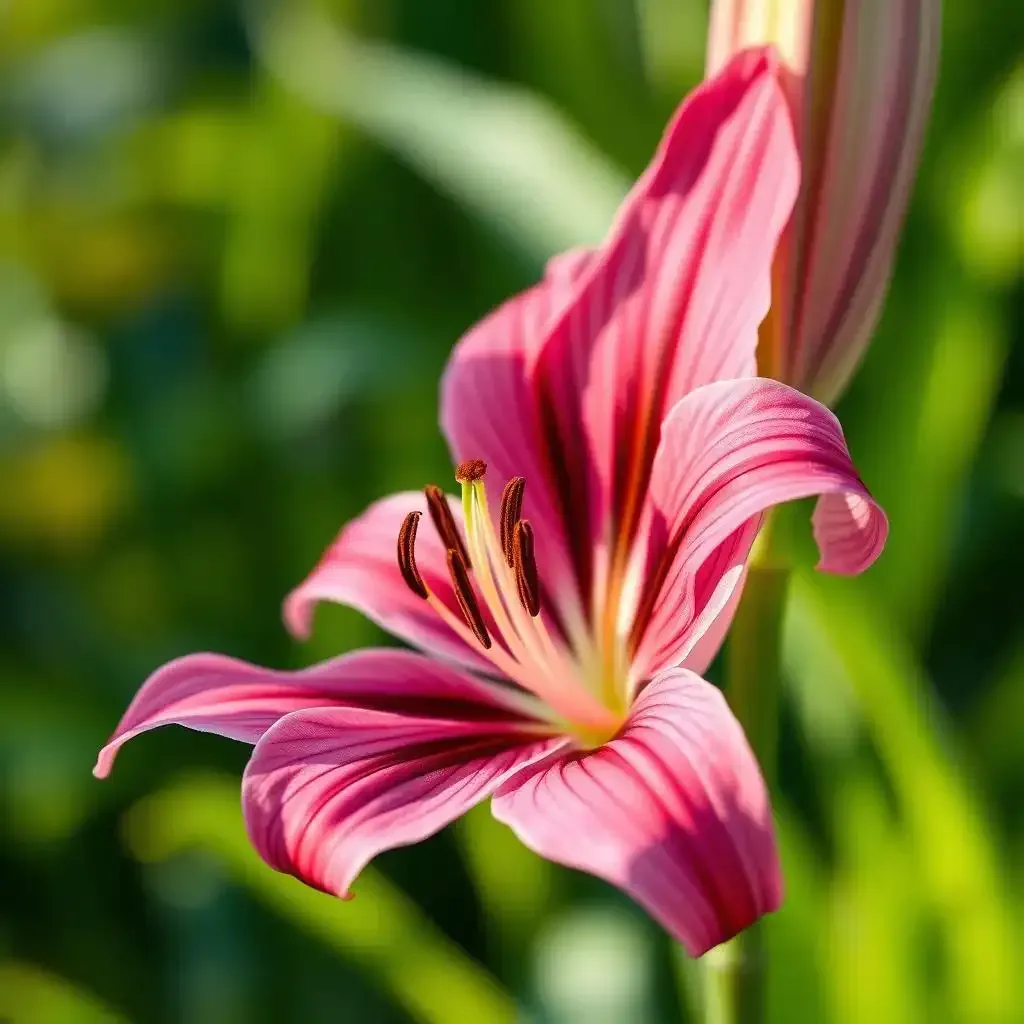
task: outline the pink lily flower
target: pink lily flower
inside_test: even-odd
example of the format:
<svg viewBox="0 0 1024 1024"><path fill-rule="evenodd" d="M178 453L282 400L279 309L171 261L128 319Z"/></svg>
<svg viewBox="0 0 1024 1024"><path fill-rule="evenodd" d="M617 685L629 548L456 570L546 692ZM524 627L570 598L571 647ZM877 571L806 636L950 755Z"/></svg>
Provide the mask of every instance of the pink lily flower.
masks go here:
<svg viewBox="0 0 1024 1024"><path fill-rule="evenodd" d="M859 573L877 557L885 541L886 519L855 473L838 422L827 409L780 382L753 378L758 325L768 308L772 254L798 190L798 168L788 115L768 52L738 56L683 104L599 251L557 257L541 283L493 312L457 345L442 384L442 425L457 465L461 501L435 487L385 498L344 528L312 573L285 601L285 620L295 635L307 636L317 601L351 605L418 650L364 649L297 672L271 671L215 654L194 654L164 666L144 683L97 762L96 775L106 775L121 744L143 731L171 722L255 744L241 787L250 840L269 865L343 898L360 870L380 851L425 839L488 796L495 815L540 855L604 878L628 892L695 956L779 906L782 886L768 796L753 754L719 691L700 677L719 647L740 593L746 560L764 510L781 501L820 494L813 520L824 570Z"/></svg>

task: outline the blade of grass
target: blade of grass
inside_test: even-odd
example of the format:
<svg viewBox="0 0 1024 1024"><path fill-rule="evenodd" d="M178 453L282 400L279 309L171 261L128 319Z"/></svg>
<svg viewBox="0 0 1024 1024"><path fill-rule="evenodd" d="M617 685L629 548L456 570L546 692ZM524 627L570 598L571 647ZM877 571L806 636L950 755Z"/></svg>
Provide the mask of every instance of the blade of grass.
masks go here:
<svg viewBox="0 0 1024 1024"><path fill-rule="evenodd" d="M502 977L512 979L515 987L527 980L531 947L550 911L557 894L559 874L551 863L541 858L523 845L507 827L495 820L488 805L480 804L460 819L455 827L481 906L494 958L504 966Z"/></svg>
<svg viewBox="0 0 1024 1024"><path fill-rule="evenodd" d="M767 1019L792 1024L818 1024L825 1019L825 948L821 924L822 908L827 902L827 879L826 870L802 824L793 811L784 801L776 799L773 808L786 888L785 902L778 912L767 917L763 923L768 952L766 985Z"/></svg>
<svg viewBox="0 0 1024 1024"><path fill-rule="evenodd" d="M845 683L854 694L856 707L886 769L911 840L922 892L940 921L950 969L943 974L955 1020L1009 1020L1018 1004L1019 976L1013 957L1018 938L1010 910L1013 901L987 816L951 746L951 742L925 676L907 642L885 611L868 599L868 586L802 571L794 576L791 594L791 628L796 634L812 632L830 647L843 679L828 681L832 685ZM790 667L809 674L806 685L813 683L814 663L794 661Z"/></svg>
<svg viewBox="0 0 1024 1024"><path fill-rule="evenodd" d="M952 279L943 286L942 309L927 326L929 349L923 363L901 381L904 392L892 402L886 435L864 459L865 470L893 523L891 539L873 577L878 589L913 636L925 636L948 575L956 531L962 529L965 489L1000 389L1009 342L1008 327L988 300L961 288Z"/></svg>
<svg viewBox="0 0 1024 1024"><path fill-rule="evenodd" d="M1021 724L1024 720L1024 638L1022 638L1003 669L997 675L971 720L969 728L973 749L984 753L986 769L990 778L1010 784L1024 776L1024 747L1020 740Z"/></svg>
<svg viewBox="0 0 1024 1024"><path fill-rule="evenodd" d="M344 904L267 868L249 844L243 827L236 781L209 777L185 780L141 801L127 814L126 825L129 848L140 861L161 861L188 850L199 849L214 857L239 884L297 928L313 936L366 971L418 1021L428 1024L473 1024L481 1021L509 1024L517 1019L516 1002L478 965L440 931L409 898L372 867L364 870L357 883L355 900Z"/></svg>
<svg viewBox="0 0 1024 1024"><path fill-rule="evenodd" d="M827 968L824 974L830 997L827 1019L835 1024L856 1024L871 1020L918 1024L939 1019L933 1014L934 992L926 973L919 968L924 921L922 892L915 883L916 863L912 846L894 818L876 769L868 759L859 758L841 775L829 802L837 851L829 903Z"/></svg>
<svg viewBox="0 0 1024 1024"><path fill-rule="evenodd" d="M16 961L0 963L0 1018L7 1024L39 1024L44 1021L56 1024L127 1024L126 1018L104 1005L94 996L65 979L52 974L35 965Z"/></svg>
<svg viewBox="0 0 1024 1024"><path fill-rule="evenodd" d="M501 231L531 257L543 259L559 249L600 241L628 187L628 180L588 143L563 115L542 99L526 91L483 78L435 59L385 44L358 40L302 2L283 4L249 3L249 26L256 50L272 74L313 106L343 118L398 155L436 187Z"/></svg>

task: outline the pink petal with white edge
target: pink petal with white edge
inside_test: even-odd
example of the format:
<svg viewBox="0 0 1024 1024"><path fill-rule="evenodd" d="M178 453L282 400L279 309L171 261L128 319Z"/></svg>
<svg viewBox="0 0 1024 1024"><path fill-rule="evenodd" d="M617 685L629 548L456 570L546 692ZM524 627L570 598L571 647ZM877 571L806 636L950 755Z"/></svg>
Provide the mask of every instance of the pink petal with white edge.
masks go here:
<svg viewBox="0 0 1024 1024"><path fill-rule="evenodd" d="M583 249L563 253L549 262L543 282L502 304L464 336L455 347L440 385L441 426L455 462L481 457L488 465L487 481L497 494L511 477L526 477L524 515L534 526L536 550L546 586L566 601L576 594L564 521L557 507L558 493L550 484L548 462L543 451L537 396L528 383L527 369L553 320L572 299L577 281L591 256Z"/></svg>
<svg viewBox="0 0 1024 1024"><path fill-rule="evenodd" d="M426 586L461 620L448 569L446 549L427 514L425 496L418 492L404 492L379 500L345 526L310 574L284 601L284 619L291 633L305 640L311 631L314 606L322 600L354 607L391 634L426 651L478 670L493 671L492 664L450 627L425 600L412 593L402 577L397 560L397 540L403 520L413 510L423 511L415 546L416 562ZM449 504L457 526L462 529L463 519L461 503L451 499Z"/></svg>
<svg viewBox="0 0 1024 1024"><path fill-rule="evenodd" d="M622 733L603 747L590 752L558 750L516 772L496 791L491 807L496 818L511 826L522 841L545 858L592 873L624 889L696 957L745 928L781 903L782 883L766 787L742 731L718 690L689 671L679 669L660 674L642 692Z"/></svg>
<svg viewBox="0 0 1024 1024"><path fill-rule="evenodd" d="M637 664L652 673L667 665L663 657L677 647L680 632L692 622L692 607L702 608L703 598L697 593L693 606L686 605L693 591L714 592L719 572L727 572L743 558L743 544L733 556L718 560L718 570L702 573L709 556L770 507L794 499L820 495L812 523L821 554L819 569L851 575L865 570L883 550L888 528L886 517L858 477L837 418L821 404L780 382L756 378L708 385L683 398L666 418L651 478L651 499L654 515L648 534L648 606L638 613ZM746 546L754 536L748 528Z"/></svg>
<svg viewBox="0 0 1024 1024"><path fill-rule="evenodd" d="M243 809L250 840L269 865L326 892L346 898L354 878L373 857L385 850L414 843L433 835L492 792L509 773L562 741L526 731L521 722L483 722L473 719L426 717L351 708L323 708L296 712L272 727L257 744L243 779Z"/></svg>
<svg viewBox="0 0 1024 1024"><path fill-rule="evenodd" d="M366 649L297 671L273 671L218 654L193 654L171 662L157 670L143 684L99 755L93 773L100 778L108 776L118 749L131 738L162 725L176 724L253 744L281 717L303 708L351 704L374 708L405 708L411 712L470 713L482 720L526 718L528 705L516 694L409 651Z"/></svg>
<svg viewBox="0 0 1024 1024"><path fill-rule="evenodd" d="M769 50L742 54L688 97L669 126L652 163L627 198L605 243L588 265L574 297L540 348L533 369L533 386L544 399L548 434L563 449L561 474L565 504L574 523L589 523L595 543L608 543L610 526L627 539L636 528L664 414L686 393L709 382L754 375L757 331L770 303L770 270L776 242L789 216L799 185L799 166L788 112Z"/></svg>
<svg viewBox="0 0 1024 1024"><path fill-rule="evenodd" d="M678 664L700 675L704 674L720 650L738 607L746 577L748 555L760 526L760 520L754 518L734 534L707 560L693 580L693 616L690 628L680 633L678 649L671 651L662 651L659 663L668 666Z"/></svg>

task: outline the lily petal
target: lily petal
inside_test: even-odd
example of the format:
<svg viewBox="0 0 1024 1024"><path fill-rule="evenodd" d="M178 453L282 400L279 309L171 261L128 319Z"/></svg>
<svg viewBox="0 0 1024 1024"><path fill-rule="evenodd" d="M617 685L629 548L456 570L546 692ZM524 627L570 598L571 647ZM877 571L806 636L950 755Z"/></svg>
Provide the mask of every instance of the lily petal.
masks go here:
<svg viewBox="0 0 1024 1024"><path fill-rule="evenodd" d="M771 51L756 50L740 55L688 97L669 126L652 163L627 198L604 245L588 264L573 298L550 331L532 366L532 386L541 398L541 419L549 450L562 453L552 472L572 527L587 523L598 546L617 543L620 556L636 529L664 415L685 393L710 382L755 374L757 331L770 303L770 272L775 246L792 208L799 184L799 166L788 113ZM591 568L583 564L584 589Z"/></svg>
<svg viewBox="0 0 1024 1024"><path fill-rule="evenodd" d="M751 547L760 527L760 517L754 517L724 542L704 564L693 579L693 618L691 626L683 635L680 647L667 664L677 663L700 675L704 674L720 649L737 610L746 578L747 560Z"/></svg>
<svg viewBox="0 0 1024 1024"><path fill-rule="evenodd" d="M375 708L406 707L410 712L457 708L467 717L470 713L481 719L525 716L529 706L517 694L409 651L367 648L296 672L267 669L218 654L198 653L175 660L155 671L140 688L97 760L93 773L101 779L109 774L118 749L132 737L163 725L176 724L253 744L280 718L302 708L353 704Z"/></svg>
<svg viewBox="0 0 1024 1024"><path fill-rule="evenodd" d="M651 478L651 501L654 513L648 533L646 599L638 610L633 639L638 670L652 673L675 662L681 644L692 640L692 623L718 585L718 578L740 564L757 531L743 528L774 504L821 494L813 519L815 536L821 553L819 569L850 575L865 570L880 554L887 536L887 518L860 480L853 465L837 418L821 404L780 382L757 378L707 385L682 399L666 419ZM707 572L708 560L731 536L742 541L733 551L716 558Z"/></svg>
<svg viewBox="0 0 1024 1024"><path fill-rule="evenodd" d="M274 725L258 743L243 778L243 809L250 840L269 865L326 892L347 898L352 881L371 859L384 850L417 842L434 834L492 792L512 769L546 752L556 740L525 731L521 722L432 717L350 708L321 708L295 712Z"/></svg>
<svg viewBox="0 0 1024 1024"><path fill-rule="evenodd" d="M544 583L558 599L569 600L575 595L576 586L568 556L569 545L542 450L536 396L528 381L527 369L549 327L573 297L578 280L591 259L590 251L578 248L550 260L543 282L505 302L466 334L455 347L440 385L441 426L455 462L481 457L488 464L488 479L498 494L510 478L521 475L527 479L524 513L534 527L538 561L544 568Z"/></svg>
<svg viewBox="0 0 1024 1024"><path fill-rule="evenodd" d="M536 527L539 564L561 600L574 591L585 608L591 606L595 543L606 547L613 518L622 534L635 528L663 414L687 391L710 381L753 375L758 325L769 307L771 257L798 190L799 169L789 118L769 51L752 51L735 59L688 98L671 123L652 163L626 199L604 245L597 253L575 252L552 261L543 284L504 305L463 340L452 357L442 388L442 425L456 458L480 457L493 466L501 484L511 475L527 476L528 515Z"/></svg>
<svg viewBox="0 0 1024 1024"><path fill-rule="evenodd" d="M509 825L526 845L553 861L594 874L624 889L683 944L690 956L698 956L778 907L783 891L766 787L742 731L718 690L687 670L677 669L660 674L642 692L622 733L606 745L591 752L557 750L517 771L500 786L491 802L495 818Z"/></svg>
<svg viewBox="0 0 1024 1024"><path fill-rule="evenodd" d="M396 543L403 520L413 510L427 511L423 493L404 492L376 501L364 513L346 525L307 578L285 598L284 619L291 633L302 640L310 634L314 606L323 599L356 608L391 634L419 648L476 669L493 671L492 665L450 627L426 601L411 592L398 569ZM449 575L446 548L425 515L416 539L416 564L426 585L458 618L462 618ZM449 503L456 525L462 529L463 517L461 503L453 499Z"/></svg>

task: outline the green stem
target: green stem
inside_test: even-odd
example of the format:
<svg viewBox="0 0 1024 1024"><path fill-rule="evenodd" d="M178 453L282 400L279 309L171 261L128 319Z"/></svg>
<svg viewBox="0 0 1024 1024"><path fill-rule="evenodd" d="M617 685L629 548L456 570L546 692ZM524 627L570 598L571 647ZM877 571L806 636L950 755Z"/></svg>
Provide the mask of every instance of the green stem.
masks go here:
<svg viewBox="0 0 1024 1024"><path fill-rule="evenodd" d="M781 635L790 571L788 562L779 551L779 524L774 516L762 528L751 557L744 592L729 634L730 638L726 653L726 698L744 729L770 791L775 789L779 698L781 687Z"/></svg>
<svg viewBox="0 0 1024 1024"><path fill-rule="evenodd" d="M744 593L731 629L726 656L726 695L732 709L742 725L771 792L775 790L779 694L781 686L780 670L781 632L789 574L788 562L780 556L776 524L770 518L761 531L751 558ZM765 1017L764 999L766 956L762 925L758 923L705 956L703 961L704 983L704 1024L759 1024Z"/></svg>

